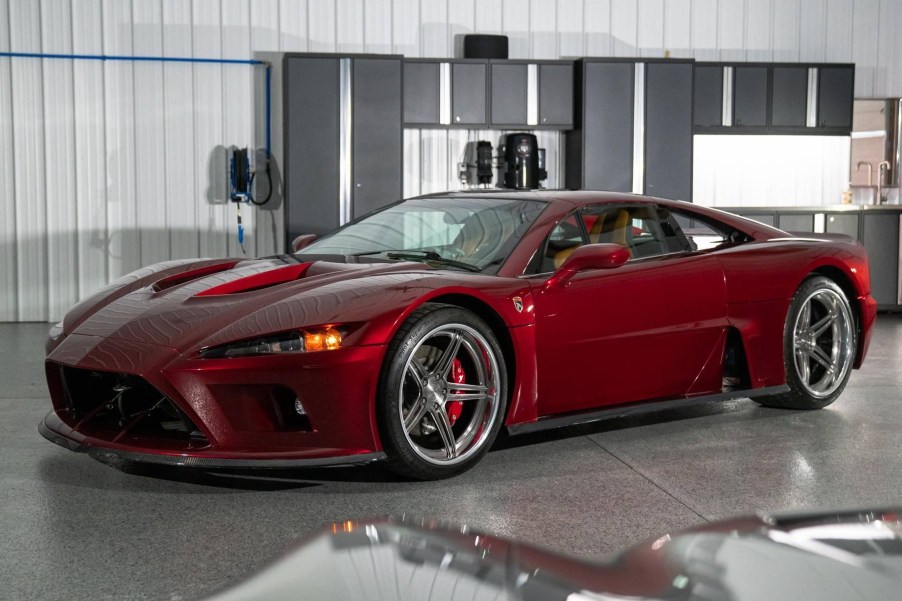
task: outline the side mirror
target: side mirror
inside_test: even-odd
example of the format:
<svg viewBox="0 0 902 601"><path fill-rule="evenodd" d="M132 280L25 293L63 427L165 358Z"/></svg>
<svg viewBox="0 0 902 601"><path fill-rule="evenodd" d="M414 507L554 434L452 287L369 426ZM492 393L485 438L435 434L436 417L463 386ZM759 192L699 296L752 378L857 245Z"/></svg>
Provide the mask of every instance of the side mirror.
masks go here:
<svg viewBox="0 0 902 601"><path fill-rule="evenodd" d="M297 252L310 244L316 240L317 236L313 234L298 235L292 242L291 247L293 252Z"/></svg>
<svg viewBox="0 0 902 601"><path fill-rule="evenodd" d="M623 245L608 243L590 244L579 247L569 256L551 277L548 281L548 286L561 286L565 284L575 275L581 271L593 269L610 269L619 267L629 260L631 256L629 249Z"/></svg>

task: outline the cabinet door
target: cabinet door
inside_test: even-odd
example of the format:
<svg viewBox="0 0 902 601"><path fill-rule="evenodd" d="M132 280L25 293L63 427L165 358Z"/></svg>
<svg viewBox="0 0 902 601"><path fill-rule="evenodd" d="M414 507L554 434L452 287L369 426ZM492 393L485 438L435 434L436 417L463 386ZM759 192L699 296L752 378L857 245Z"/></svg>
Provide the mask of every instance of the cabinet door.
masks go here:
<svg viewBox="0 0 902 601"><path fill-rule="evenodd" d="M859 214L837 213L839 214L826 214L825 229L827 233L834 233L847 235L856 239L859 238Z"/></svg>
<svg viewBox="0 0 902 601"><path fill-rule="evenodd" d="M635 66L631 63L612 63L590 62L585 64L584 71L582 142L583 149L582 166L582 187L591 190L607 190L621 192L632 192L633 146L634 82Z"/></svg>
<svg viewBox="0 0 902 601"><path fill-rule="evenodd" d="M414 125L434 125L440 123L440 62L405 62L403 67L404 79L404 123Z"/></svg>
<svg viewBox="0 0 902 601"><path fill-rule="evenodd" d="M645 193L653 196L690 201L692 192L692 161L693 65L689 63L647 63L646 68L645 145Z"/></svg>
<svg viewBox="0 0 902 601"><path fill-rule="evenodd" d="M788 214L779 214L779 222L778 227L787 232L794 233L798 232L809 233L814 233L814 213L804 213L796 214L790 213Z"/></svg>
<svg viewBox="0 0 902 601"><path fill-rule="evenodd" d="M786 126L805 127L807 122L808 78L808 69L803 67L773 67L772 118L771 124L776 127Z"/></svg>
<svg viewBox="0 0 902 601"><path fill-rule="evenodd" d="M527 122L528 98L528 65L519 63L511 64L491 63L490 67L491 91L491 125L501 127L506 126L525 127Z"/></svg>
<svg viewBox="0 0 902 601"><path fill-rule="evenodd" d="M697 66L695 69L693 122L695 126L707 127L712 126L721 126L723 122L723 76L724 68L720 66Z"/></svg>
<svg viewBox="0 0 902 601"><path fill-rule="evenodd" d="M734 113L733 125L739 127L758 127L767 125L767 67L734 67Z"/></svg>
<svg viewBox="0 0 902 601"><path fill-rule="evenodd" d="M541 64L538 68L539 90L538 98L539 118L539 125L572 127L573 121L573 65Z"/></svg>
<svg viewBox="0 0 902 601"><path fill-rule="evenodd" d="M870 270L871 294L881 308L898 305L899 266L900 224L901 217L895 212L863 214L863 242L868 254Z"/></svg>
<svg viewBox="0 0 902 601"><path fill-rule="evenodd" d="M340 62L338 58L286 58L284 70L285 103L284 112L284 140L285 150L283 176L284 187L286 242L301 234L324 234L339 226L339 209L340 119L339 115L340 99Z"/></svg>
<svg viewBox="0 0 902 601"><path fill-rule="evenodd" d="M400 199L402 195L401 175L403 170L402 152L401 61L397 59L355 59L353 63L352 108L352 217L355 218Z"/></svg>
<svg viewBox="0 0 902 601"><path fill-rule="evenodd" d="M451 119L452 125L474 125L483 126L487 124L486 104L486 91L487 63L452 63L452 112Z"/></svg>
<svg viewBox="0 0 902 601"><path fill-rule="evenodd" d="M818 74L818 117L817 122L819 127L833 127L851 130L852 122L852 116L854 73L854 67L821 67Z"/></svg>

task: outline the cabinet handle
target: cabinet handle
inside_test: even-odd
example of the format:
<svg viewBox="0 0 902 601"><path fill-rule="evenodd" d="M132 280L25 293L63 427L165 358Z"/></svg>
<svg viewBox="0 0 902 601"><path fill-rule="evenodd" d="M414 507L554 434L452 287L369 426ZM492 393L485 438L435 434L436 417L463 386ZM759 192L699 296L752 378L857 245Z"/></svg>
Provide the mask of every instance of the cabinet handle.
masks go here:
<svg viewBox="0 0 902 601"><path fill-rule="evenodd" d="M455 116L455 120L456 122L460 122L461 121L461 117L459 116Z"/></svg>

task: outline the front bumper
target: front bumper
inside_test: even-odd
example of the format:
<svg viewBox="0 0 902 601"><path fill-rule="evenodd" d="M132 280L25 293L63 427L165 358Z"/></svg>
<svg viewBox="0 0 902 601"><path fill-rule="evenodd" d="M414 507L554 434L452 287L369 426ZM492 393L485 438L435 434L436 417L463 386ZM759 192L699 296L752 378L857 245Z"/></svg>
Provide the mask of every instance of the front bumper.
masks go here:
<svg viewBox="0 0 902 601"><path fill-rule="evenodd" d="M39 433L48 440L67 449L103 459L111 458L153 464L202 468L278 468L321 467L364 464L385 459L386 455L382 452L364 453L349 455L319 457L301 456L274 458L266 456L249 456L229 457L206 454L168 453L149 451L139 451L82 435L65 424L54 412L50 412L39 424Z"/></svg>
<svg viewBox="0 0 902 601"><path fill-rule="evenodd" d="M54 410L41 422L40 432L51 441L75 451L153 463L205 467L276 467L333 465L364 463L384 458L375 418L375 396L385 346L363 346L316 353L229 359L204 359L183 355L173 349L131 341L70 335L47 356L46 371ZM120 375L128 378L129 389L139 378L176 406L189 428L178 438L164 432L143 432L140 427L116 429L115 425L91 423L92 406L116 403L96 394L105 382ZM303 427L291 426L273 418L271 410L264 410L266 390L287 391L302 402L310 420ZM97 385L82 381L80 387L88 405L79 407L72 404L73 392L64 374L74 370L97 378ZM137 385L125 395L137 394Z"/></svg>

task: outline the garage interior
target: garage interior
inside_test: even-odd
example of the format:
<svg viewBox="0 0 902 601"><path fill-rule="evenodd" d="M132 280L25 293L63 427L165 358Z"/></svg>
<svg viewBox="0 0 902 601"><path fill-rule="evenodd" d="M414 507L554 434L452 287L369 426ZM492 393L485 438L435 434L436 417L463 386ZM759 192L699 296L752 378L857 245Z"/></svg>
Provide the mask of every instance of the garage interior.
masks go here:
<svg viewBox="0 0 902 601"><path fill-rule="evenodd" d="M777 511L900 506L900 387L902 383L902 214L899 191L902 132L902 6L887 0L479 0L250 0L0 1L0 181L5 182L0 228L0 505L0 599L198 599L237 583L331 523L397 514L430 517L580 556L597 558L661 534L733 516ZM251 257L286 252L297 234L322 233L398 198L502 183L505 175L496 160L480 180L476 152L484 140L497 152L513 132L532 132L543 152L546 188L601 189L687 200L746 216L791 232L851 236L866 245L879 312L868 357L836 404L814 412L768 409L748 400L715 403L501 439L476 468L447 481L411 483L378 465L322 469L210 471L97 460L50 445L36 430L51 404L43 369L47 332L75 303L127 273L160 261L201 257ZM465 58L465 35L507 35L507 59ZM342 110L359 130L354 144L344 135Z"/></svg>

